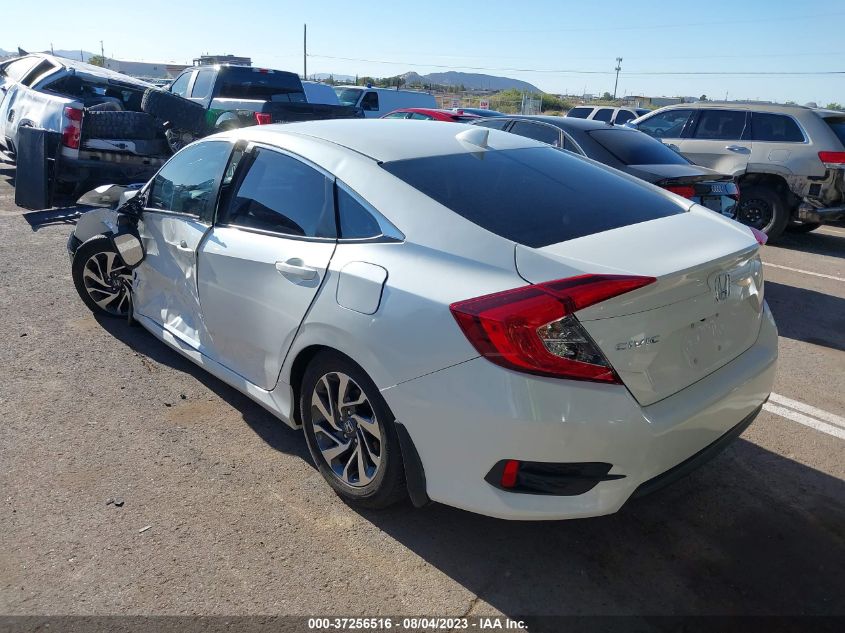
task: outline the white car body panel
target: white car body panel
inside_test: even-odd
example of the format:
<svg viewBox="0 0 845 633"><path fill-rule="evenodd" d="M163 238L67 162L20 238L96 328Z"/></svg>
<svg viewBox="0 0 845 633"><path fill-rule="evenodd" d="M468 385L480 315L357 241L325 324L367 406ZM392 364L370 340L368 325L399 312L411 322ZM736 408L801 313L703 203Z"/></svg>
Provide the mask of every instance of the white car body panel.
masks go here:
<svg viewBox="0 0 845 633"><path fill-rule="evenodd" d="M424 122L382 120L308 123L245 129L217 135L279 147L332 174L404 234L405 240L292 239L170 216L181 230L155 218L141 222L148 258L135 272L136 311L139 322L161 340L294 426L296 361L315 346L328 347L349 356L368 374L412 439L425 469L426 491L431 499L491 516L518 519L548 519L598 515L617 511L638 486L696 454L755 413L771 392L777 351L777 330L762 297L762 283L754 264L758 246L749 230L697 207L686 213L684 202L668 194L681 208L681 213L539 248L527 248L479 227L397 178L376 162L461 153L483 160L484 152L545 146L525 138L491 130L485 148L455 138L471 126L432 126ZM601 384L533 375L506 369L480 357L448 309L454 302L545 281L590 273L632 274L658 277L658 282L577 312L577 318L611 360L626 384ZM609 462L621 479L601 482L586 493L572 496L521 494L500 490L483 480L492 465L504 459L558 462ZM703 369L678 371L689 350L680 330L710 314L716 301L708 282L713 271L738 271L736 303L723 311L729 350L701 362ZM652 325L665 332L668 356L657 358L648 350L615 350L614 343L647 334ZM292 261L315 270L311 279L290 279L275 265Z"/></svg>
<svg viewBox="0 0 845 633"><path fill-rule="evenodd" d="M435 97L430 93L406 90L400 90L381 88L372 88L353 86L337 86L335 90L355 90L360 93L353 106L361 107L366 95L374 93L378 95L378 109L370 110L364 109L364 118L379 118L388 113L398 109L407 108L437 108Z"/></svg>

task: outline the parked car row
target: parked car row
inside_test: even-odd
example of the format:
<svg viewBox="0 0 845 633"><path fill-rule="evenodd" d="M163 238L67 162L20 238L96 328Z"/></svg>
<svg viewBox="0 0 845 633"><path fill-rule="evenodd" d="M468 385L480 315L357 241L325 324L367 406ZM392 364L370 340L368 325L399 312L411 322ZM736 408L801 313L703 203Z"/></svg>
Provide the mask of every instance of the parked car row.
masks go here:
<svg viewBox="0 0 845 633"><path fill-rule="evenodd" d="M146 185L121 194L125 202L118 210L98 209L82 215L68 241L74 285L85 304L97 313L134 320L170 347L253 399L292 427L302 427L311 456L328 484L349 503L380 509L408 496L416 506L433 501L508 519L559 519L606 514L672 481L714 455L752 423L773 388L778 332L765 301L759 237L746 227L639 178L659 179L662 167L713 180L712 172L693 166L641 132L573 118L565 129L544 120L502 116L476 125L395 120L328 120L233 129L192 143L174 155ZM557 136L557 148L532 137L490 128L492 120L509 129L530 125ZM587 154L600 151L638 178L565 149L567 143ZM88 201L111 201L122 188L97 191Z"/></svg>

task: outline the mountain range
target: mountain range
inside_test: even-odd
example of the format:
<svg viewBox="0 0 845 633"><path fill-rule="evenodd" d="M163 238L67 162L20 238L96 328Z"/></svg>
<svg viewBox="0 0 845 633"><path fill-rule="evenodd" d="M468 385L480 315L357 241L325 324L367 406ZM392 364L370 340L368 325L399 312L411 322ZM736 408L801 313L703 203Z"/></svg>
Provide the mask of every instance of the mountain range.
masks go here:
<svg viewBox="0 0 845 633"><path fill-rule="evenodd" d="M399 75L404 81L406 87L435 85L433 86L456 87L462 86L468 90L484 90L497 91L511 89L532 93L541 93L542 91L534 85L527 82L511 78L477 73L469 73L453 71L432 73L423 75L411 71ZM319 81L332 77L337 81L355 81L355 76L329 73L318 73L312 76Z"/></svg>

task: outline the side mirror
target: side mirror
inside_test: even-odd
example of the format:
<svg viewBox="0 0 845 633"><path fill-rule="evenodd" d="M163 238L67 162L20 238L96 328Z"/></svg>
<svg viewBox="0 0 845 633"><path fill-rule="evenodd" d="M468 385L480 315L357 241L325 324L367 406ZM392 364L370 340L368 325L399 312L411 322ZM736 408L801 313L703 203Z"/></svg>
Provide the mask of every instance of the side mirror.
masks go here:
<svg viewBox="0 0 845 633"><path fill-rule="evenodd" d="M132 233L119 233L112 238L116 250L127 267L131 269L136 268L143 261L145 254L142 243L138 236Z"/></svg>

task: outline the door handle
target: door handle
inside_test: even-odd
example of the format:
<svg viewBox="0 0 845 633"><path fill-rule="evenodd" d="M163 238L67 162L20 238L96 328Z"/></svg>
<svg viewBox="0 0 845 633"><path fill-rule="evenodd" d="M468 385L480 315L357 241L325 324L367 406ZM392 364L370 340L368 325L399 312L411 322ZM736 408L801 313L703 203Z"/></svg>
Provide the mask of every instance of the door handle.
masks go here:
<svg viewBox="0 0 845 633"><path fill-rule="evenodd" d="M749 151L747 147L736 145L729 145L724 148L728 150L739 153L746 153Z"/></svg>
<svg viewBox="0 0 845 633"><path fill-rule="evenodd" d="M298 259L292 259L285 262L276 262L275 267L278 272L284 275L295 277L304 280L312 280L316 278L317 274L317 270L302 264L302 260Z"/></svg>

